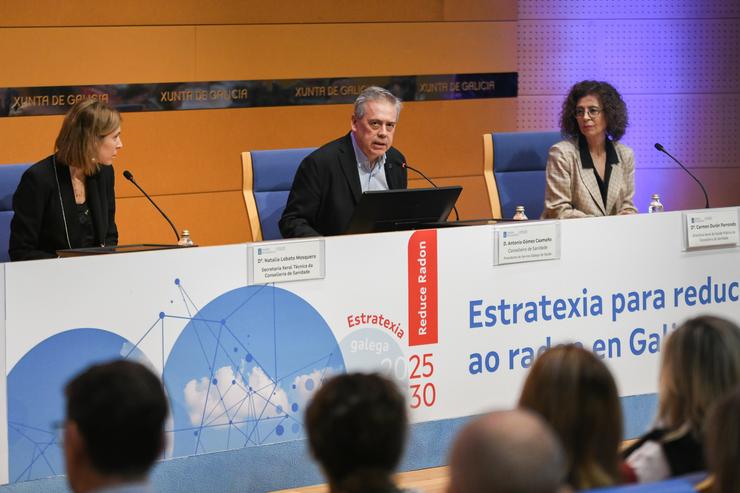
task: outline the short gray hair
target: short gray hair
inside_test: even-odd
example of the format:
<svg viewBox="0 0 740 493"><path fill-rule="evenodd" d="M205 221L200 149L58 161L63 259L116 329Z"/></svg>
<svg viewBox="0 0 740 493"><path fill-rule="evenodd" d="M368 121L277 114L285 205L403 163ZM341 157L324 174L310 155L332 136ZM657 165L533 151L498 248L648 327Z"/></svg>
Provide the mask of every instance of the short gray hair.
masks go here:
<svg viewBox="0 0 740 493"><path fill-rule="evenodd" d="M395 105L397 116L399 115L402 108L402 104L401 99L392 94L390 91L378 86L369 86L363 90L354 102L354 114L355 118L360 119L365 115L365 104L370 101L383 100Z"/></svg>

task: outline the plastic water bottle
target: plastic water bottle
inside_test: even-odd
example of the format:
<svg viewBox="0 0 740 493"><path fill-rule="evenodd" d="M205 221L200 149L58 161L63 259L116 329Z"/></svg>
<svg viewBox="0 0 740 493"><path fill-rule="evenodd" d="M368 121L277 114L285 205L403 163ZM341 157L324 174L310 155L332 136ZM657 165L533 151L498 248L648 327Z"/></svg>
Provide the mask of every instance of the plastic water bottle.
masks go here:
<svg viewBox="0 0 740 493"><path fill-rule="evenodd" d="M660 200L660 198L658 194L653 194L652 199L650 203L648 212L651 213L662 212L664 211L664 207Z"/></svg>
<svg viewBox="0 0 740 493"><path fill-rule="evenodd" d="M190 236L189 230L185 229L182 232L180 239L178 242L179 247L180 246L193 246L194 244Z"/></svg>
<svg viewBox="0 0 740 493"><path fill-rule="evenodd" d="M524 206L520 205L516 206L515 213L512 219L517 221L521 221L526 220L528 219L526 215L525 214L525 210Z"/></svg>

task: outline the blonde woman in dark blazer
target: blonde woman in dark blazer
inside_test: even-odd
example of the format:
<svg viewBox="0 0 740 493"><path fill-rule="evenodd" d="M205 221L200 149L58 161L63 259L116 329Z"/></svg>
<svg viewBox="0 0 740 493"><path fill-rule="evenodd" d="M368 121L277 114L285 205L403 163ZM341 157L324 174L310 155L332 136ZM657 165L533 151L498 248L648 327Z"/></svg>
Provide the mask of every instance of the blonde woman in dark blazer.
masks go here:
<svg viewBox="0 0 740 493"><path fill-rule="evenodd" d="M10 227L9 254L12 261L54 258L57 250L66 249L118 245L118 232L115 221L115 205L113 161L121 147L121 117L118 111L102 102L89 99L76 103L66 115L56 141L54 154L33 165L24 172L13 198L14 215Z"/></svg>
<svg viewBox="0 0 740 493"><path fill-rule="evenodd" d="M546 175L545 205L542 218L565 218L629 214L638 212L633 204L634 188L634 155L632 149L618 142L625 132L628 122L626 105L617 90L607 82L583 81L574 85L563 104L561 119L561 131L568 139L555 144L549 151Z"/></svg>

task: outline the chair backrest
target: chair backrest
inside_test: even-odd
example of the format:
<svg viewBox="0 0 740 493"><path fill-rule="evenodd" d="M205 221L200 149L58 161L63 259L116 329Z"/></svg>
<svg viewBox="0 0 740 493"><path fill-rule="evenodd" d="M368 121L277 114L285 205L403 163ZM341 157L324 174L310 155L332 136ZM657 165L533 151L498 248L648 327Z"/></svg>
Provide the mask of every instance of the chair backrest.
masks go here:
<svg viewBox="0 0 740 493"><path fill-rule="evenodd" d="M541 132L507 132L484 134L484 174L493 216L508 218L513 217L516 206L523 205L527 216L531 219L539 218L544 208L545 172L549 147L563 139L559 131L543 131Z"/></svg>
<svg viewBox="0 0 740 493"><path fill-rule="evenodd" d="M317 148L296 148L290 149L252 151L242 153L243 182L243 193L252 235L253 241L271 240L282 238L278 224L284 210L297 168L302 160Z"/></svg>
<svg viewBox="0 0 740 493"><path fill-rule="evenodd" d="M30 166L30 164L16 164L12 165L0 165L0 262L7 262L10 260L8 252L9 239L10 235L10 224L14 213L13 210L12 199L19 183L22 175Z"/></svg>

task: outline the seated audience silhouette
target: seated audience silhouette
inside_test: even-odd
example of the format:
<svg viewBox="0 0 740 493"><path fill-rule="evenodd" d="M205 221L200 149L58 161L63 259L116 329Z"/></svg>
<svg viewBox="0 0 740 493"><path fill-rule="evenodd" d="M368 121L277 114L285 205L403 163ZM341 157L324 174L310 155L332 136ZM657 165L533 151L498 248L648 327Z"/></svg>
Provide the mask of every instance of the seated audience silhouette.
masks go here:
<svg viewBox="0 0 740 493"><path fill-rule="evenodd" d="M96 492L141 493L152 491L148 483L148 475L154 463L164 449L164 423L169 409L163 387L158 377L140 363L124 360L117 361L92 366L75 377L66 385L65 393L67 402L63 441L68 483L74 493Z"/></svg>
<svg viewBox="0 0 740 493"><path fill-rule="evenodd" d="M608 486L636 480L630 471L622 467L619 455L619 449L622 438L622 415L616 384L606 365L592 353L576 345L569 344L554 347L537 358L526 379L519 403L520 407L536 412L553 428L564 448L568 469L567 479L569 484L576 489L584 489Z"/></svg>
<svg viewBox="0 0 740 493"><path fill-rule="evenodd" d="M406 401L394 383L376 374L362 374L356 373L336 376L324 384L316 393L306 410L305 421L311 452L319 463L328 481L331 493L386 493L399 491L393 481L392 475L401 457L405 441L407 425Z"/></svg>
<svg viewBox="0 0 740 493"><path fill-rule="evenodd" d="M706 435L706 453L709 470L713 475L711 491L717 493L736 492L740 491L740 386L721 399L713 409L709 416Z"/></svg>
<svg viewBox="0 0 740 493"><path fill-rule="evenodd" d="M703 438L708 411L716 402L740 383L740 328L728 320L711 316L701 316L687 321L668 336L662 349L662 360L659 385L659 409L655 427L624 452L627 462L635 471L640 482L649 482L705 470Z"/></svg>
<svg viewBox="0 0 740 493"><path fill-rule="evenodd" d="M564 485L567 471L564 453L555 433L540 417L530 411L520 410L498 411L477 418L468 423L458 435L453 445L449 463L450 481L447 493L551 493L570 490Z"/></svg>

